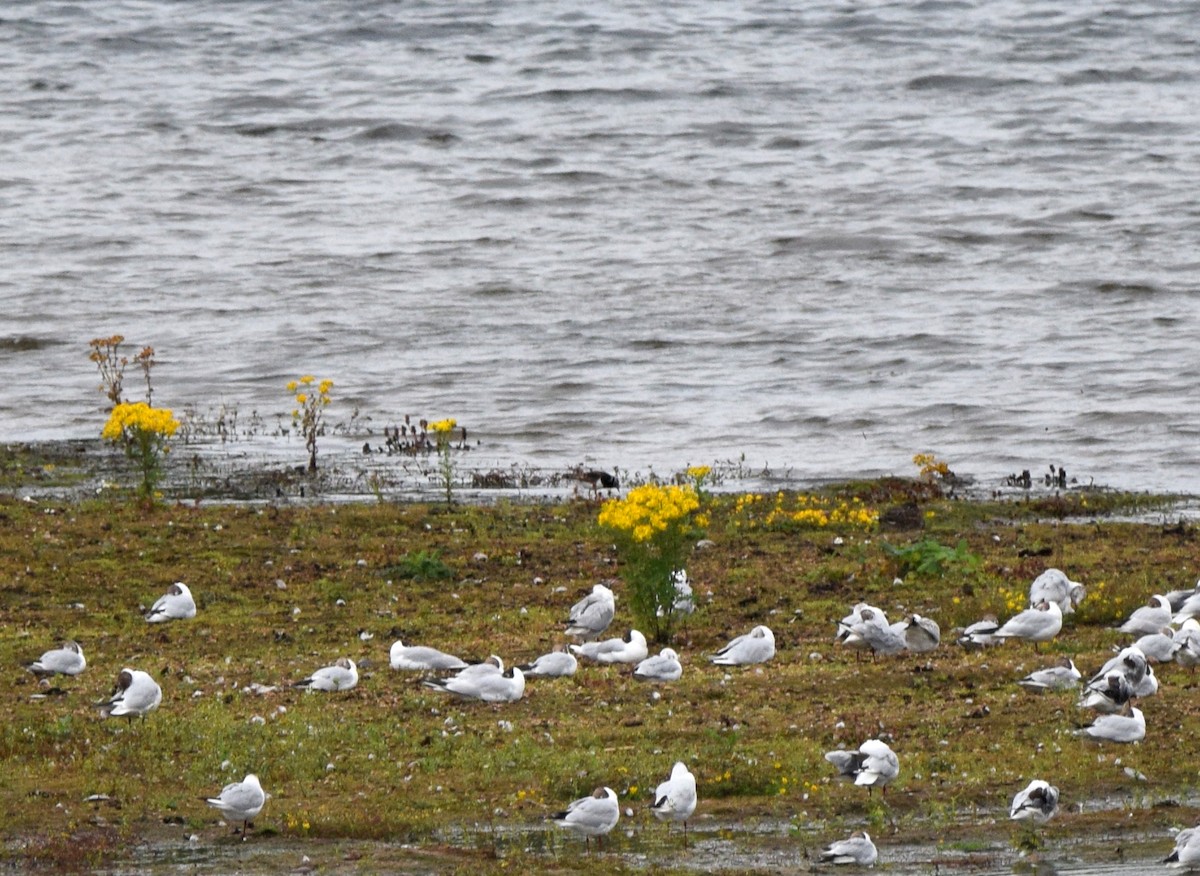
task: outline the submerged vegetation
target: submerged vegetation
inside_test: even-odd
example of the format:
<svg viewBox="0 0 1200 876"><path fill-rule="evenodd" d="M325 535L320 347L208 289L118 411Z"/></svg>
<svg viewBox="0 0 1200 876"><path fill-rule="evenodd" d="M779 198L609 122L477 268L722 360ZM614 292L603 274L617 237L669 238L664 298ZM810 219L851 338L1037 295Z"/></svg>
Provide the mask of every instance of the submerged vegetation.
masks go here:
<svg viewBox="0 0 1200 876"><path fill-rule="evenodd" d="M0 498L0 665L5 666L7 719L0 725L0 831L10 860L84 870L143 840L155 848L223 848L237 842L200 798L254 771L271 794L245 849L381 839L415 844L427 870L570 866L577 841L553 835L542 819L602 784L618 792L623 814L608 854L646 853L664 869L681 868L709 842L737 842L738 826L784 825L773 842L793 865L811 849L860 827L870 830L886 864L891 844L923 841L943 855L1012 856L1027 838L1007 822L1008 801L1034 777L1052 781L1062 792L1062 811L1041 833L1048 848L1075 836L1136 825L1153 836L1196 822L1195 765L1178 747L1200 731L1200 679L1175 664L1158 667L1162 690L1146 701L1147 739L1137 746L1087 745L1070 732L1089 720L1070 693L1034 696L1014 680L1067 654L1089 675L1126 639L1111 628L1152 593L1193 586L1200 571L1194 526L1118 522L1110 516L1147 505L1147 497L1068 492L1027 501L957 501L928 478L879 480L747 503L740 495L704 493L705 540L685 557L697 609L675 633L685 672L678 682L652 688L632 679L628 668L584 665L573 678L531 679L521 702L496 707L455 701L388 667L392 641L432 645L476 661L497 653L510 665L530 660L559 642L567 608L596 582L613 578L622 560L592 500L553 503L258 505L134 504L111 492L92 499L23 499L11 492L54 463L10 451L2 469L11 498ZM1088 584L1089 596L1041 653L1019 642L972 654L953 644L952 628L1021 608L1030 580L1051 565ZM836 622L860 599L882 607L894 621L914 612L938 621L944 641L933 653L863 660L833 644ZM901 774L884 796L836 782L823 753L885 738L900 756ZM700 803L687 853L644 810L677 759L697 774ZM94 703L109 693L122 667L145 669L162 685L163 703L143 721L102 720ZM779 653L766 665L730 670L709 665L707 655L760 622L773 628ZM68 638L81 643L89 664L83 675L42 684L22 667ZM288 685L340 656L356 661L362 681L349 693L306 693ZM188 583L200 607L193 620L149 625L141 613L173 580ZM617 583L617 636L632 624L629 591ZM803 508L849 512L811 526L793 518ZM915 516L890 513L913 504Z"/></svg>

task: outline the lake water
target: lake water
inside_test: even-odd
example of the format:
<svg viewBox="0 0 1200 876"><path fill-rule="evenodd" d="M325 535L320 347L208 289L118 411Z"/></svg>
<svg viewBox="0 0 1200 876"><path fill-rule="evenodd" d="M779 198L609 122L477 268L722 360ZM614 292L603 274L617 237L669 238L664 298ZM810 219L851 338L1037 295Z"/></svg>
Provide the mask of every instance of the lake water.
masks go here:
<svg viewBox="0 0 1200 876"><path fill-rule="evenodd" d="M912 454L929 450L985 483L1055 463L1083 482L1200 493L1200 3L1022 0L891 2L425 2L12 2L0 12L0 368L0 440L96 437L105 417L87 341L121 332L130 352L155 347L155 404L259 420L264 448L292 407L284 383L306 372L336 380L330 419L348 425L356 446L408 414L466 424L484 459L554 468L579 463L663 471L730 458L799 478L914 471Z"/></svg>

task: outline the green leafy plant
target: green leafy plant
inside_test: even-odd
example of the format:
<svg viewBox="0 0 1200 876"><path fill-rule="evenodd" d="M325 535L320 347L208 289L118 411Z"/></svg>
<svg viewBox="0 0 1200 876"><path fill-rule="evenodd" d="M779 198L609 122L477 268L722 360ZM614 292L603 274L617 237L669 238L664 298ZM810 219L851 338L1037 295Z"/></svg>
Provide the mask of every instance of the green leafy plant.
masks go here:
<svg viewBox="0 0 1200 876"><path fill-rule="evenodd" d="M980 558L970 551L965 540L960 540L954 548L947 547L932 537L928 537L904 547L897 547L886 542L882 543L883 550L896 566L896 577L906 578L911 574L926 577L941 577L951 570L962 571L973 571L979 567Z"/></svg>
<svg viewBox="0 0 1200 876"><path fill-rule="evenodd" d="M391 568L391 573L400 578L422 582L451 579L454 575L453 570L441 559L438 551L428 551L422 550L415 553L404 554L396 565Z"/></svg>
<svg viewBox="0 0 1200 876"><path fill-rule="evenodd" d="M156 409L143 402L131 403L119 403L113 409L101 433L103 440L122 446L127 456L137 464L142 474L141 493L148 500L152 500L161 475L161 459L169 450L169 440L179 428L179 424L169 409Z"/></svg>

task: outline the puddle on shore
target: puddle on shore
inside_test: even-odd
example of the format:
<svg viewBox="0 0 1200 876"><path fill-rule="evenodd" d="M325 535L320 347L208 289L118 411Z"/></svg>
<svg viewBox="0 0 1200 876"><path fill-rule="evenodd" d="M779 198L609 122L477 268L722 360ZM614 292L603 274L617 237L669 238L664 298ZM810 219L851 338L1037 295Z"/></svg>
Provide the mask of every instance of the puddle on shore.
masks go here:
<svg viewBox="0 0 1200 876"><path fill-rule="evenodd" d="M162 836L133 846L120 860L106 862L92 872L118 876L173 874L347 874L368 872L433 874L497 868L508 858L521 868L559 869L585 865L590 869L607 864L634 870L670 869L698 874L772 872L855 872L855 868L820 866L814 862L821 847L839 836L839 831L793 832L786 823L763 822L750 827L710 823L691 828L687 849L677 828L668 836L664 824L615 832L601 851L585 852L582 840L542 826L450 831L438 842L416 845L380 841L306 839L252 834L246 843L231 835ZM1160 860L1172 849L1171 837L1138 833L1066 837L1050 831L1042 850L1032 853L1017 852L1009 842L993 838L943 845L909 844L885 834L874 836L881 857L877 869L894 874L966 874L973 876L1032 874L1039 876L1103 876L1164 871Z"/></svg>

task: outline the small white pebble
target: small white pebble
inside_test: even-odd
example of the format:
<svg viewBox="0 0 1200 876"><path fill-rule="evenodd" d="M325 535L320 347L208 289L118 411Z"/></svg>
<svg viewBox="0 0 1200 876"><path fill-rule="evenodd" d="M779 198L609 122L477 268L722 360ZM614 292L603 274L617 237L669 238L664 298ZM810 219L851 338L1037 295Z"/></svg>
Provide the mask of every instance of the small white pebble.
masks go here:
<svg viewBox="0 0 1200 876"><path fill-rule="evenodd" d="M340 598L335 601L335 605L340 606L344 606L346 605L346 601L344 599Z"/></svg>
<svg viewBox="0 0 1200 876"><path fill-rule="evenodd" d="M292 610L292 615L295 616L299 616L301 613L301 609L298 607L294 607Z"/></svg>
<svg viewBox="0 0 1200 876"><path fill-rule="evenodd" d="M232 766L232 762L226 758L220 765L220 769L223 771L228 771Z"/></svg>
<svg viewBox="0 0 1200 876"><path fill-rule="evenodd" d="M359 558L356 562L356 566L361 567L367 567L367 560Z"/></svg>
<svg viewBox="0 0 1200 876"><path fill-rule="evenodd" d="M259 715L255 715L250 719L250 723L260 726L265 725L266 719Z"/></svg>

